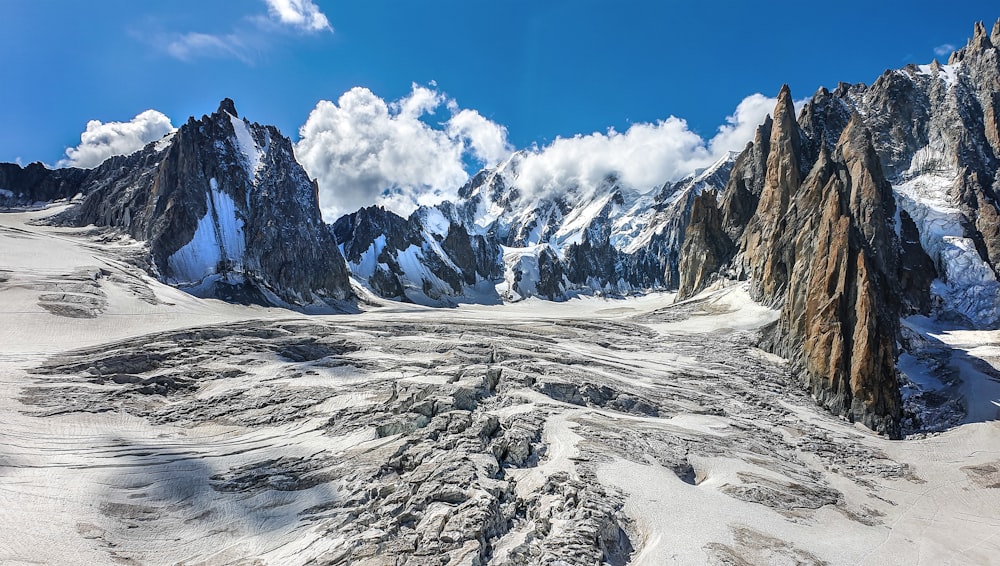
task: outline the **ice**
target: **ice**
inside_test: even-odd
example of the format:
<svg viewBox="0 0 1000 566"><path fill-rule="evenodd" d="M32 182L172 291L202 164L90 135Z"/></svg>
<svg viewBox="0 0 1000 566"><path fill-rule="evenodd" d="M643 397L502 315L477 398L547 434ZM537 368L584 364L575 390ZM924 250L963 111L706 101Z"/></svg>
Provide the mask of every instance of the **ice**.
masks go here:
<svg viewBox="0 0 1000 566"><path fill-rule="evenodd" d="M940 277L932 286L932 292L943 298L950 308L966 316L978 326L992 326L1000 322L1000 286L991 267L980 256L973 241L966 237L962 225L963 215L954 204L950 192L957 179L957 175L940 165L938 153L926 147L914 156L914 169L927 171L894 186L898 205L909 214L917 225L922 246L936 265Z"/></svg>
<svg viewBox="0 0 1000 566"><path fill-rule="evenodd" d="M974 402L968 422L924 438L891 442L828 414L807 396L784 362L753 347L753 337L778 314L753 303L743 285L715 291L675 305L673 294L658 293L622 300L583 296L560 303L530 298L514 304L438 309L385 301L356 316L319 316L198 299L151 279L118 258L118 240L94 240L89 229L60 228L32 223L51 211L1 214L0 348L0 563L241 563L296 564L334 560L350 549L389 548L375 560L416 547L434 557L457 551L445 545L435 554L428 547L448 540L489 541L488 565L551 557L553 563L669 564L673 563L988 564L1000 553L997 537L1000 386L988 375L1000 365L1000 331L955 331L933 326L918 329L951 351L966 397ZM43 294L82 295L84 287L107 301L95 319L54 315L38 306ZM188 385L163 393L141 394L142 382L169 379ZM601 551L625 535L634 551L603 559ZM629 410L620 402L647 401L656 411ZM310 361L291 355L314 348L326 356ZM479 396L460 410L450 405L471 392ZM505 249L507 255L537 257L537 251ZM511 459L517 446L528 459Z"/></svg>

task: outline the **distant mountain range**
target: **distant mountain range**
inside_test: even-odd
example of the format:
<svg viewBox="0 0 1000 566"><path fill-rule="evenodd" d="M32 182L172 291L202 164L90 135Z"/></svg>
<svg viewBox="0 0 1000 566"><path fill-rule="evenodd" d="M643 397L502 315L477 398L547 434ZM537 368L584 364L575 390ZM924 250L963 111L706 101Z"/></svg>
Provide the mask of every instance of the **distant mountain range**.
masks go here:
<svg viewBox="0 0 1000 566"><path fill-rule="evenodd" d="M362 287L381 297L436 306L513 301L534 297L560 301L577 294L621 295L675 289L682 300L713 286L746 280L755 299L781 310L781 318L760 342L762 347L789 359L816 399L831 411L896 438L907 420L897 369L900 348L908 348L906 317L918 313L970 327L996 328L1000 320L1000 200L1000 20L990 31L977 23L971 40L942 63L888 70L870 86L840 84L833 92L821 87L796 117L789 89L782 87L776 108L743 151L652 192L638 193L610 175L595 190L572 186L546 197L525 193L518 187L522 152L474 176L453 201L418 209L406 219L377 206L361 209L327 226L320 217L316 186L295 159L290 141L274 128L240 119L232 101L132 155L115 157L90 170L0 164L0 207L19 207L68 198L78 203L52 219L63 224L105 226L147 243L150 274L200 296L312 310L351 309Z"/></svg>

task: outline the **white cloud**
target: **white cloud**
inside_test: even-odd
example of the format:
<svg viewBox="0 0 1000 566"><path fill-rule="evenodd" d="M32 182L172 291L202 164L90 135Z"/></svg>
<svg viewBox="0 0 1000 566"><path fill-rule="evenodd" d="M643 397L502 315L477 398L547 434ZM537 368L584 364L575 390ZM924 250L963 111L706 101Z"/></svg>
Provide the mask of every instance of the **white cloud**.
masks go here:
<svg viewBox="0 0 1000 566"><path fill-rule="evenodd" d="M633 124L624 134L612 129L607 132L557 139L549 145L526 155L519 169L519 183L523 193L537 196L550 195L575 186L584 193L594 190L609 176L616 176L622 185L640 191L656 188L668 181L675 181L713 163L731 151L741 151L752 138L756 129L775 108L777 100L757 93L745 98L712 138L707 140L689 129L685 120L673 116L657 122ZM804 104L803 100L795 103L798 110Z"/></svg>
<svg viewBox="0 0 1000 566"><path fill-rule="evenodd" d="M94 168L111 156L130 154L142 148L148 143L159 139L174 129L168 117L155 110L146 110L127 122L113 122L103 123L98 120L90 120L81 136L81 142L77 147L65 149L66 157L56 164L60 167Z"/></svg>
<svg viewBox="0 0 1000 566"><path fill-rule="evenodd" d="M192 32L187 34L177 35L167 41L165 49L167 53L173 57L182 61L189 62L197 58L234 58L251 65L253 61L250 56L245 42L237 34L215 35Z"/></svg>
<svg viewBox="0 0 1000 566"><path fill-rule="evenodd" d="M690 130L684 120L671 117L653 124L647 123L634 124L624 134L610 128L607 133L595 133L567 138L558 138L545 148L528 154L521 163L519 170L519 187L524 193L537 196L554 194L574 187L586 192L595 188L610 175L615 175L623 185L644 190L660 185L666 180L680 177L696 168L711 163L712 157L702 138Z"/></svg>
<svg viewBox="0 0 1000 566"><path fill-rule="evenodd" d="M333 31L328 19L312 0L265 0L269 8L270 14L283 24L291 26L307 32Z"/></svg>
<svg viewBox="0 0 1000 566"><path fill-rule="evenodd" d="M726 118L726 124L719 127L717 134L709 141L709 147L713 155L720 156L729 151L741 151L748 141L752 140L757 127L763 122L766 116L772 113L777 103L777 99L767 97L759 93L755 93L743 99L738 105L734 113ZM796 111L806 101L796 102Z"/></svg>
<svg viewBox="0 0 1000 566"><path fill-rule="evenodd" d="M494 165L511 154L506 129L471 109L464 109L436 89L413 85L410 95L389 103L364 88L357 87L342 95L336 103L321 100L302 127L295 154L310 175L318 180L324 216L329 221L367 205L379 204L405 216L417 206L454 198L458 188L470 178L467 167L470 156L484 165ZM518 185L524 195L550 195L575 188L584 194L598 187L608 177L614 174L622 185L641 191L652 190L707 166L731 151L741 151L778 101L756 93L744 99L710 140L692 131L683 119L672 117L652 123L633 124L625 133L614 130L557 139L550 144L525 153L518 166ZM445 105L451 116L438 124L428 118ZM794 103L799 110L804 100Z"/></svg>
<svg viewBox="0 0 1000 566"><path fill-rule="evenodd" d="M457 110L447 124L447 130L453 138L466 138L470 150L478 160L487 165L494 165L508 156L512 152L507 140L507 129L500 125L485 118L475 110L467 109Z"/></svg>
<svg viewBox="0 0 1000 566"><path fill-rule="evenodd" d="M267 14L246 15L234 20L229 33L203 33L199 32L135 34L140 40L148 43L172 57L185 62L190 62L200 59L235 59L252 66L260 54L269 50L277 39L288 34L283 32L289 29L310 34L333 30L328 19L312 0L263 0L269 9Z"/></svg>
<svg viewBox="0 0 1000 566"><path fill-rule="evenodd" d="M485 163L492 163L508 154L504 129L472 111L463 111L443 94L435 90L414 84L410 94L389 104L366 88L356 87L345 93L336 102L320 101L300 130L300 140L296 145L296 156L308 173L318 181L324 216L329 221L364 206L379 204L405 215L420 205L433 204L456 196L457 190L468 178L464 160L469 154ZM433 125L426 119L445 104L453 115L446 123Z"/></svg>
<svg viewBox="0 0 1000 566"><path fill-rule="evenodd" d="M956 45L946 43L938 46L933 49L935 55L940 56L950 55L956 49Z"/></svg>

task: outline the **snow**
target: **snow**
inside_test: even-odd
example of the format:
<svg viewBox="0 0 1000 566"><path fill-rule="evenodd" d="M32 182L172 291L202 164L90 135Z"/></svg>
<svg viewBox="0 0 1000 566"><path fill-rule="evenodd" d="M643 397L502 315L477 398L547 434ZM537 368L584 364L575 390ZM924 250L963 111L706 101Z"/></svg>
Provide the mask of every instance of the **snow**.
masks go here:
<svg viewBox="0 0 1000 566"><path fill-rule="evenodd" d="M374 274L378 264L378 258L386 244L385 234L378 236L373 242L371 246L363 253L357 262L351 262L350 265L351 270L355 275L364 279L368 279Z"/></svg>
<svg viewBox="0 0 1000 566"><path fill-rule="evenodd" d="M430 207L421 209L420 214L424 229L431 234L446 236L449 230L451 222L438 208Z"/></svg>
<svg viewBox="0 0 1000 566"><path fill-rule="evenodd" d="M505 301L517 301L538 295L537 284L540 278L539 255L547 250L553 252L552 246L546 244L539 244L523 247L511 247L501 246L504 266L504 280L496 285L496 291Z"/></svg>
<svg viewBox="0 0 1000 566"><path fill-rule="evenodd" d="M234 116L229 115L236 137L237 146L244 156L248 174L251 180L255 179L261 168L262 164L262 151L257 145L247 126L245 119L239 119Z"/></svg>
<svg viewBox="0 0 1000 566"><path fill-rule="evenodd" d="M958 65L938 65L939 72L935 74L934 65L918 65L919 73L933 78L935 75L945 82L946 86L950 88L956 84L958 79Z"/></svg>
<svg viewBox="0 0 1000 566"><path fill-rule="evenodd" d="M168 258L169 280L172 284L191 286L199 284L208 277L217 273L218 266L224 259L231 263L230 269L238 270L245 252L245 238L243 230L244 222L239 217L235 202L229 195L218 188L217 180L213 177L210 181L210 190L206 194L208 209L206 213L199 221L192 239L180 249Z"/></svg>
<svg viewBox="0 0 1000 566"><path fill-rule="evenodd" d="M561 246L581 243L584 231L602 212L614 196L614 192L596 199L585 206L576 208L563 219L563 223L552 238L556 244ZM613 217L613 213L608 216Z"/></svg>
<svg viewBox="0 0 1000 566"><path fill-rule="evenodd" d="M154 143L154 151L161 152L169 148L172 143L173 139L176 134L176 130L167 134L163 137L155 142Z"/></svg>
<svg viewBox="0 0 1000 566"><path fill-rule="evenodd" d="M0 196L1 196L9 198L13 198L15 196L13 192L9 190L4 189L0 189Z"/></svg>
<svg viewBox="0 0 1000 566"><path fill-rule="evenodd" d="M401 277L408 298L419 304L433 304L443 295L451 294L453 290L450 286L431 272L425 265L421 247L411 245L404 250L399 251L396 258L401 270ZM425 282L428 286L427 290L433 294L429 296L425 291Z"/></svg>
<svg viewBox="0 0 1000 566"><path fill-rule="evenodd" d="M803 395L771 400L780 409L756 421L752 397L722 396L719 385L747 380L723 360L709 363L670 349L684 335L714 347L727 332L752 330L774 319L776 312L753 304L743 286L712 292L675 306L673 294L657 293L625 300L581 297L558 303L531 298L509 305L465 305L444 311L397 303L349 317L309 317L293 312L202 300L138 274L115 255L120 244L87 239L87 230L34 225L32 221L61 209L0 215L0 246L7 283L0 282L0 444L0 563L109 563L126 559L142 563L303 563L332 557L346 542L333 528L344 520L329 504L345 502L341 491L369 476L292 491L275 489L286 476L276 475L260 491L234 492L213 489L209 477L259 462L327 457L334 467L397 452L399 440L375 438L371 427L335 432L332 417L345 408L377 409L377 383L449 378L454 368L482 374L483 365L456 366L450 361L492 328L527 330L516 337L517 355L497 364L515 376L478 408L477 419L491 414L501 420L529 413L543 420L538 464L505 469L520 497L537 495L539 486L562 473L621 495L634 564L707 563L706 549L726 546L748 563L912 564L991 563L1000 553L1000 491L974 474L1000 463L1000 385L988 375L1000 366L1000 330L958 331L928 324L919 329L953 350L971 410L967 422L934 436L890 442L827 414ZM326 368L283 363L267 352L239 378L211 380L189 398L199 400L228 393L267 403L281 387L325 396L296 420L251 426L224 420L178 425L133 416L121 409L97 413L73 411L45 416L27 398L105 387L72 375L39 375L35 367L74 348L104 348L112 342L165 331L253 321L255 328L272 324L335 325L341 336L365 345L358 359L392 356L377 347L387 341L420 341L420 352L406 352L406 376L349 364ZM571 366L586 379L617 371L607 384L668 392L671 410L656 417L561 403L521 384L516 368L537 367L534 378L547 378L554 352L594 364ZM790 450L740 454L727 450L692 450L687 458L696 473L694 482L683 481L653 453L614 456L600 435L628 430L648 438L676 438L683 446L747 441L747 423ZM809 472L787 480L827 485L841 493L839 504L783 511L727 495L748 473L782 482L782 461ZM54 316L38 306L41 285L67 285L76 269L106 270L97 285L107 298L107 309L93 320ZM540 524L531 516L516 519L513 532L493 542L497 565ZM874 470L853 477L843 471L871 465L870 453L879 455L874 463L906 466L905 478ZM206 350L198 368L224 369L230 361L224 352ZM429 322L434 329L460 328L451 338L428 334L415 325L397 336L394 327ZM653 348L639 348L622 329L652 333ZM159 301L147 303L117 277L143 287ZM370 383L372 391L340 392L342 382ZM123 396L120 403L184 403L184 399L133 399ZM558 508L576 489L543 494ZM757 545L739 546L738 528L755 534ZM602 333L598 342L577 339L586 332ZM505 333L491 336L500 345L512 340ZM820 453L844 458L836 461L820 461ZM425 517L441 512L441 504L428 508ZM690 318L669 315L695 308Z"/></svg>

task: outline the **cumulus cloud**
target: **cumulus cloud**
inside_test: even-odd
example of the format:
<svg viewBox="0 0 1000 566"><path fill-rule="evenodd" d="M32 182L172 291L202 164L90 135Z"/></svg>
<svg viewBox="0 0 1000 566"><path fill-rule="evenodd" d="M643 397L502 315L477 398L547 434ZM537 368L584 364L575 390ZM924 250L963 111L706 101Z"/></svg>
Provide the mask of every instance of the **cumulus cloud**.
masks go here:
<svg viewBox="0 0 1000 566"><path fill-rule="evenodd" d="M733 151L741 151L752 138L756 129L774 109L778 100L757 93L744 98L712 138L707 140L691 130L685 120L673 116L655 123L635 123L623 134L611 128L606 132L557 139L547 146L528 153L519 167L519 185L524 194L546 196L574 187L585 192L595 189L609 176L615 176L622 185L640 191L656 188L668 181L676 181L700 168L706 167ZM797 110L806 102L802 100L795 103Z"/></svg>
<svg viewBox="0 0 1000 566"><path fill-rule="evenodd" d="M727 117L726 124L720 126L716 135L710 140L709 145L712 155L721 156L730 151L741 151L747 142L752 140L757 127L763 122L766 116L773 112L777 102L776 98L767 97L759 93L755 93L743 99L738 105L733 114ZM796 102L796 112L800 109L805 100Z"/></svg>
<svg viewBox="0 0 1000 566"><path fill-rule="evenodd" d="M484 117L473 109L456 109L457 111L447 123L448 133L453 138L467 140L469 148L476 159L487 165L493 165L504 159L512 152L507 140L507 129L500 125Z"/></svg>
<svg viewBox="0 0 1000 566"><path fill-rule="evenodd" d="M268 6L270 14L283 24L291 26L307 32L333 31L329 21L325 14L321 12L317 5L311 0L265 0Z"/></svg>
<svg viewBox="0 0 1000 566"><path fill-rule="evenodd" d="M610 175L616 176L623 185L636 188L648 189L710 163L712 157L702 138L690 130L684 120L672 117L653 123L633 124L624 134L611 129L604 133L595 133L567 138L558 138L545 148L529 153L519 167L519 186L525 194L547 195L573 187L586 191L595 188Z"/></svg>
<svg viewBox="0 0 1000 566"><path fill-rule="evenodd" d="M342 95L336 103L321 100L301 128L295 154L310 175L318 180L324 216L329 221L367 205L379 204L405 216L417 207L455 198L458 189L468 180L471 160L490 167L511 155L506 128L469 109L464 109L436 89L414 84L409 95L390 103L359 86ZM741 151L778 100L756 93L743 99L721 127L708 140L692 130L683 119L672 117L652 123L637 123L620 133L614 129L555 140L546 146L524 152L518 166L518 186L524 196L549 196L574 188L584 194L599 187L608 176L615 176L622 185L640 191L654 189L706 167L732 151ZM444 106L451 116L435 123L431 118ZM796 101L797 111L806 102Z"/></svg>
<svg viewBox="0 0 1000 566"><path fill-rule="evenodd" d="M410 93L397 101L387 102L366 88L356 87L345 93L335 102L320 100L300 130L300 139L295 148L297 158L311 176L318 180L324 216L329 221L366 205L379 204L405 215L420 205L436 203L455 196L458 188L468 179L465 158L474 157L484 164L491 164L509 154L505 129L491 122L474 111L464 111L437 90L414 84ZM452 115L448 121L434 124L430 119L444 105Z"/></svg>
<svg viewBox="0 0 1000 566"><path fill-rule="evenodd" d="M939 56L943 56L950 55L956 48L956 46L952 44L947 43L938 46L933 49L935 55Z"/></svg>
<svg viewBox="0 0 1000 566"><path fill-rule="evenodd" d="M65 149L66 157L56 164L60 167L71 167L92 168L98 166L110 156L130 154L142 148L148 143L159 139L175 130L167 116L155 110L146 110L127 122L113 122L103 123L98 120L90 120L81 136L81 142L77 147Z"/></svg>

